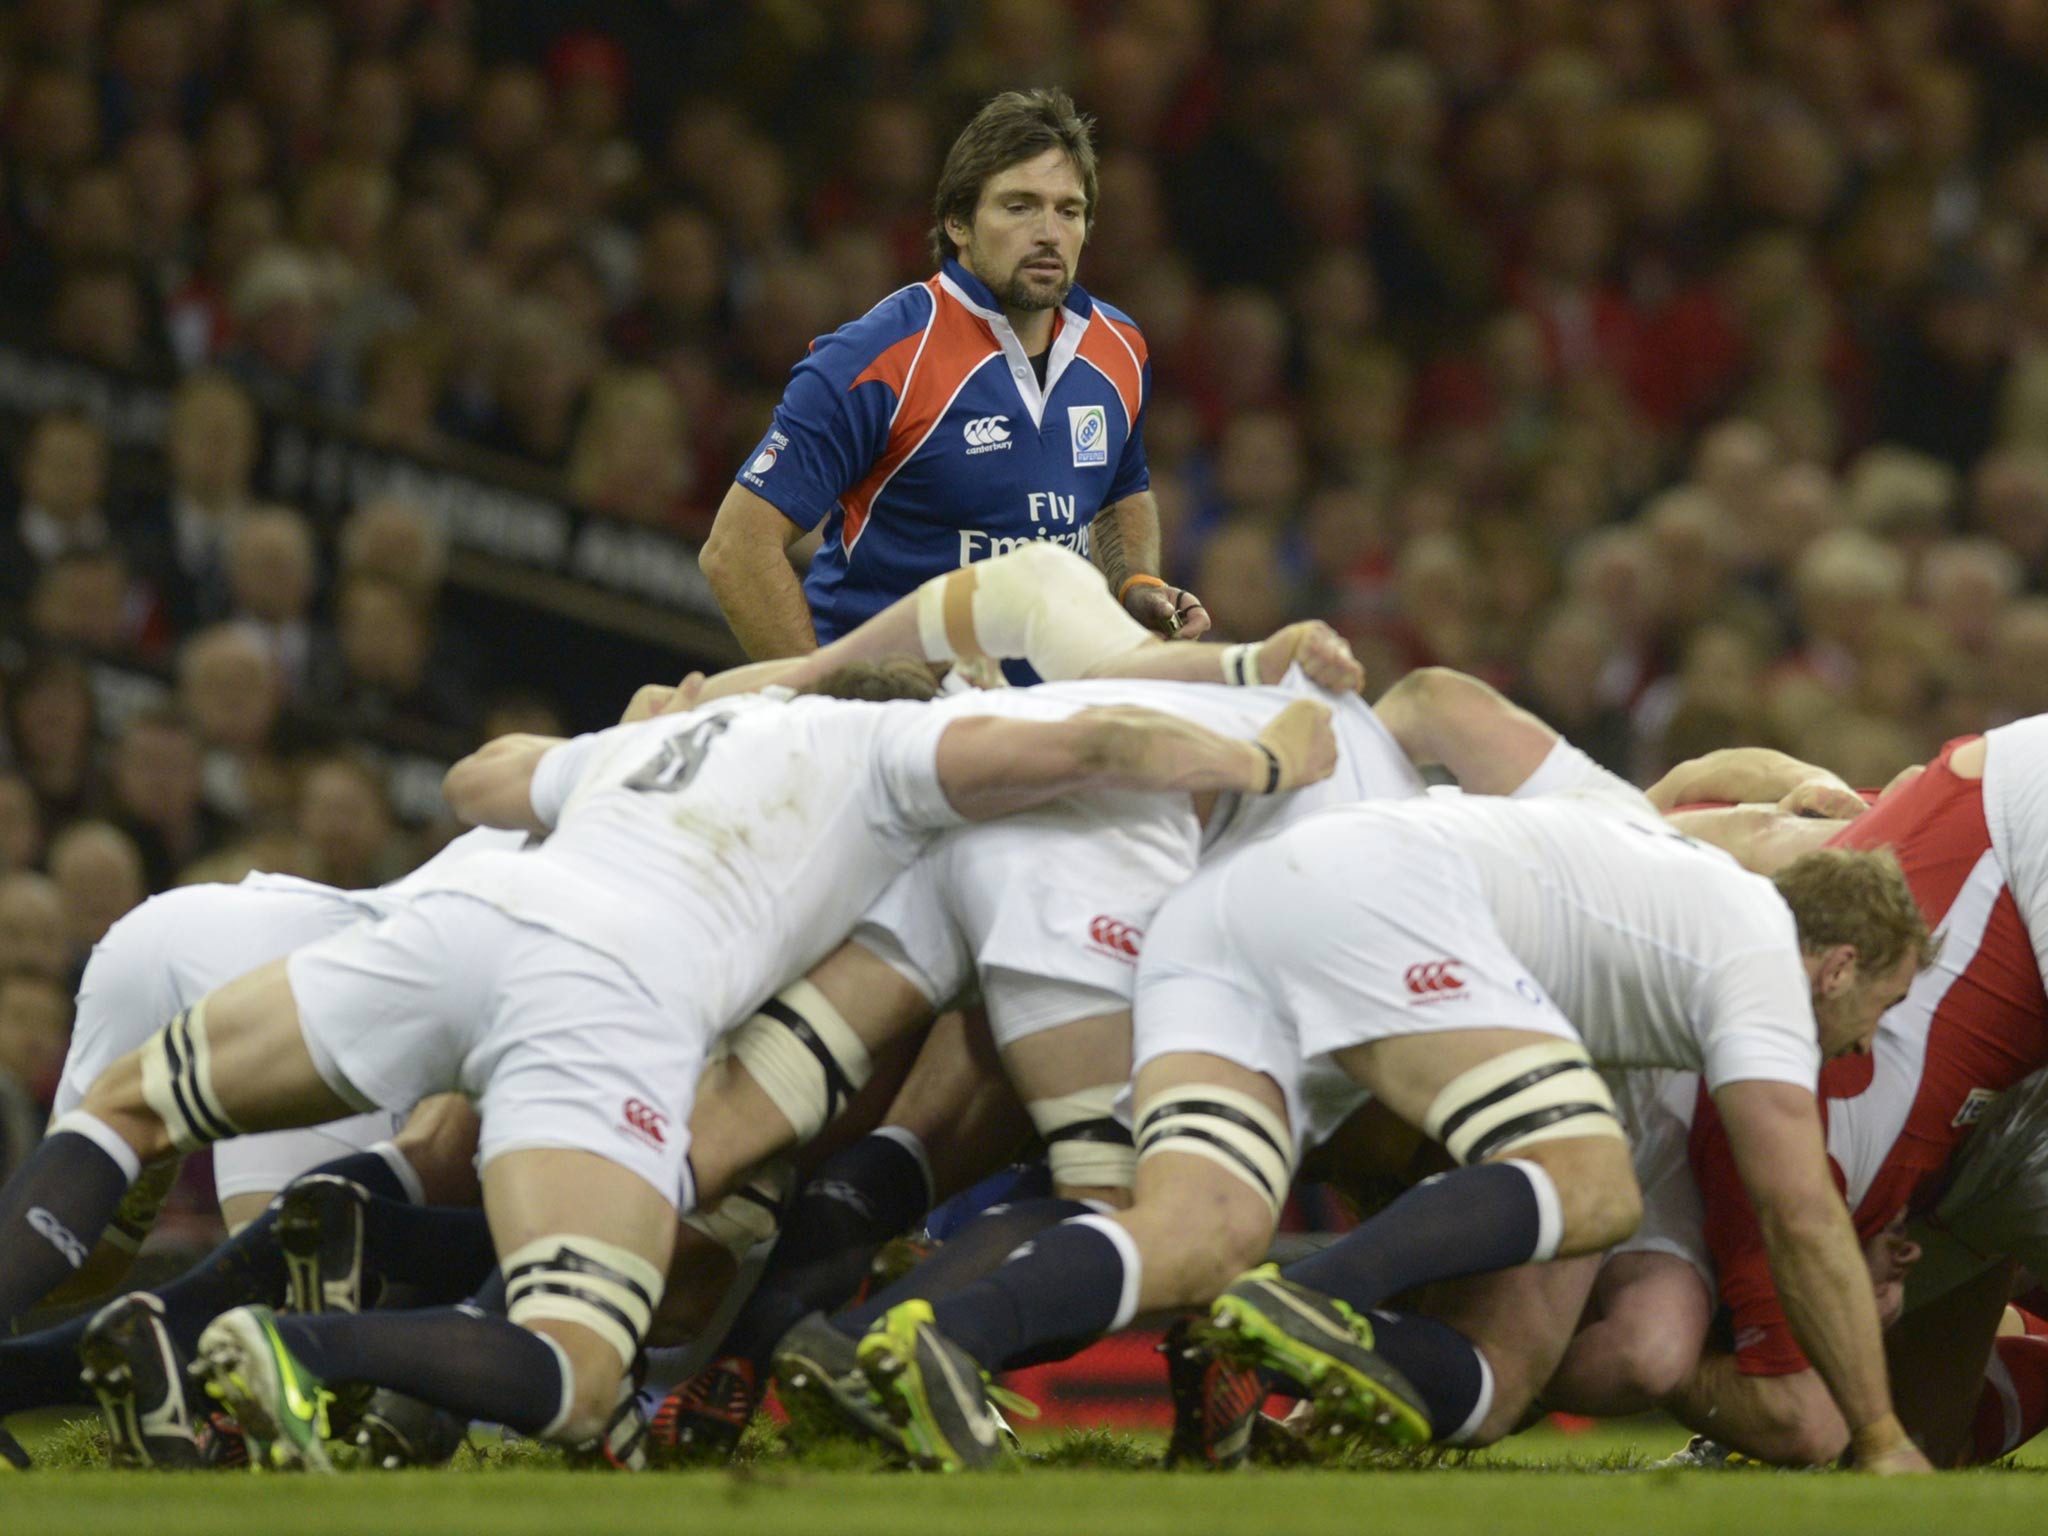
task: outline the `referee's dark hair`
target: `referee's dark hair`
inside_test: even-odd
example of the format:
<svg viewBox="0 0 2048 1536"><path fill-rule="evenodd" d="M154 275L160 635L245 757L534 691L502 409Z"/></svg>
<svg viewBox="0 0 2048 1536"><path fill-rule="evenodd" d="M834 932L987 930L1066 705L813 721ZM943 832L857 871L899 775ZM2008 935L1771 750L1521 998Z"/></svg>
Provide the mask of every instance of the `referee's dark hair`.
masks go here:
<svg viewBox="0 0 2048 1536"><path fill-rule="evenodd" d="M939 177L933 203L934 223L929 235L934 259L940 263L958 253L945 227L949 218L971 226L986 181L998 172L1055 148L1065 150L1082 181L1087 204L1087 221L1091 228L1097 199L1097 166L1093 138L1094 120L1079 113L1068 93L1055 87L1003 92L986 102L952 144Z"/></svg>

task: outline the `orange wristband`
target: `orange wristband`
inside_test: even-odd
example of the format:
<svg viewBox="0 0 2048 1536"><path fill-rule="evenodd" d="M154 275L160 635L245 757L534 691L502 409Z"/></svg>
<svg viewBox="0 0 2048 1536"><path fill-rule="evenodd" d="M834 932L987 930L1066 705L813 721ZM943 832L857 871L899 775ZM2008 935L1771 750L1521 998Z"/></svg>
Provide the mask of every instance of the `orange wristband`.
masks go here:
<svg viewBox="0 0 2048 1536"><path fill-rule="evenodd" d="M1126 599L1129 591L1133 586L1144 585L1157 586L1163 588L1167 585L1159 576L1142 573L1129 576L1119 589L1118 598L1120 603Z"/></svg>

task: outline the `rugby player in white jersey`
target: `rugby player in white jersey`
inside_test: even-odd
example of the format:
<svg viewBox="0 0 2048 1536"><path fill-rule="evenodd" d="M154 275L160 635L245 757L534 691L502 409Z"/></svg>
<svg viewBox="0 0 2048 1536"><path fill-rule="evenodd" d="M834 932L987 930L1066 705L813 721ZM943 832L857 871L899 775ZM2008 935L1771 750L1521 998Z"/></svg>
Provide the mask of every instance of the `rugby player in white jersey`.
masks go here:
<svg viewBox="0 0 2048 1536"><path fill-rule="evenodd" d="M985 700L977 709L1048 719L1089 705L1155 707L1228 735L1243 735L1295 699L1316 698L1333 709L1338 767L1328 779L1283 801L1125 794L1072 797L1034 812L945 835L870 908L847 945L746 1024L707 1076L693 1121L693 1163L708 1199L728 1172L816 1134L864 1084L874 1053L977 984L999 1060L1048 1150L1055 1192L973 1224L908 1284L954 1285L993 1265L1031 1233L1069 1215L1127 1204L1135 1155L1113 1105L1130 1077L1130 995L1145 931L1160 903L1203 863L1322 805L1421 793L1422 782L1391 735L1359 697L1317 690L1296 668L1278 688L1228 688L1129 680L1050 684ZM772 1291L714 1367L733 1379L685 1391L708 1400L702 1422L675 1424L677 1438L730 1445L758 1396L767 1356L804 1309L771 1304ZM840 1344L820 1318L795 1345L798 1357L834 1379L849 1365L854 1331Z"/></svg>
<svg viewBox="0 0 2048 1536"><path fill-rule="evenodd" d="M1679 798L1763 797L1764 803L1679 811L1680 822L1766 874L1821 843L1895 847L1914 894L1943 944L1937 962L1881 1024L1870 1063L1846 1064L1823 1075L1828 1143L1861 1237L1876 1250L1902 1210L1919 1217L1934 1203L1970 1226L1985 1255L2000 1253L1994 1234L2027 1204L2011 1164L2014 1140L1973 1132L1989 1098L2048 1061L2048 1003L2043 997L2036 923L2048 918L2048 800L2039 789L2048 765L2048 719L2035 718L1949 744L1933 763L1903 775L1869 812L1854 796L1840 801L1850 820L1813 819L1788 810L1807 765L1739 751L1681 767ZM1614 1295L1601 1323L1578 1337L1545 1398L1579 1411L1627 1411L1649 1397L1741 1453L1784 1462L1832 1461L1849 1437L1833 1401L1790 1337L1718 1126L1704 1109L1671 1211L1685 1253L1698 1271L1649 1258ZM1938 1366L1899 1383L1902 1414L1938 1464L1956 1455L2005 1299L1995 1276L1977 1289L1961 1283L1983 1264L1944 1277L1957 1250L1937 1237L1947 1215L1932 1229L1915 1229L1938 1259L1914 1272L1913 1314L1893 1338L1894 1356ZM1736 1352L1697 1358L1716 1285L1734 1317ZM1676 1379L1662 1366L1645 1382L1640 1362L1683 1353ZM1942 1298L1939 1315L1923 1304L1931 1293Z"/></svg>
<svg viewBox="0 0 2048 1536"><path fill-rule="evenodd" d="M1878 1334L1861 1255L1828 1175L1812 1090L1822 1054L1859 1049L1922 962L1925 937L1893 863L1875 854L1810 856L1779 889L1665 827L1641 796L1530 721L1543 750L1509 802L1473 796L1325 811L1206 870L1166 904L1148 939L1137 991L1137 1200L1126 1213L1066 1221L985 1280L936 1306L907 1302L874 1325L858 1349L869 1387L923 1460L976 1465L995 1454L981 1373L1045 1343L1119 1328L1138 1313L1218 1301L1218 1331L1309 1390L1346 1391L1362 1416L1412 1440L1461 1426L1373 1353L1365 1312L1412 1285L1602 1249L1632 1231L1639 1206L1625 1140L1593 1063L1703 1069L1740 1139L1754 1198L1774 1216L1772 1253L1796 1322L1857 1432L1866 1466L1924 1468L1892 1414ZM1462 1167L1413 1191L1303 1269L1307 1285L1238 1272L1265 1250L1302 1134L1304 1067L1321 1057L1448 1149ZM1484 1359L1450 1329L1431 1351L1440 1361L1466 1357L1465 1420L1485 1421Z"/></svg>
<svg viewBox="0 0 2048 1536"><path fill-rule="evenodd" d="M448 1311L276 1320L261 1308L226 1313L200 1340L216 1387L275 1461L324 1462L320 1375L372 1382L571 1444L590 1442L606 1424L661 1289L685 1181L688 1102L710 1042L830 949L933 832L1088 788L1273 792L1326 775L1333 757L1327 709L1297 703L1255 744L1137 710L1093 710L1056 723L985 718L948 706L748 697L563 743L506 737L450 770L447 794L465 820L550 835L543 849L467 860L389 917L304 949L217 992L107 1072L0 1196L0 1315L42 1294L70 1262L55 1238L98 1233L144 1162L243 1132L311 1123L460 1086L478 1096L485 1200L508 1283L510 1322ZM852 686L885 691L901 685L873 671Z"/></svg>

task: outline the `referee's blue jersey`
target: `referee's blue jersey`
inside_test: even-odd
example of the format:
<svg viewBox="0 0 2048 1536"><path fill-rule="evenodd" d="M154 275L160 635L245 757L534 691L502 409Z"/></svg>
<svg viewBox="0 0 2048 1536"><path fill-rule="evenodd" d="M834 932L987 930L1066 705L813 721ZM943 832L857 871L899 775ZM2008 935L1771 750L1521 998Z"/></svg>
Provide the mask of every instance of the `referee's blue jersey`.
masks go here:
<svg viewBox="0 0 2048 1536"><path fill-rule="evenodd" d="M820 643L836 638L937 574L1042 538L1085 553L1088 525L1101 508L1149 487L1141 430L1151 375L1145 340L1129 318L1074 286L1057 312L1043 385L989 289L955 260L931 279L891 294L863 317L818 340L796 368L769 431L736 477L806 531L824 520L824 540L804 584Z"/></svg>

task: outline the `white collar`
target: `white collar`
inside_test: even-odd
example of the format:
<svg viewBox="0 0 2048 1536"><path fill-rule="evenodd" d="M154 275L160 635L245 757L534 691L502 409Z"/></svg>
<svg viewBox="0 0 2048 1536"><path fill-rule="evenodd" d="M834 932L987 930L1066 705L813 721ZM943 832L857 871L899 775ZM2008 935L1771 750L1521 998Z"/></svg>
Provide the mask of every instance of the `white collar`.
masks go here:
<svg viewBox="0 0 2048 1536"><path fill-rule="evenodd" d="M940 272L939 283L954 300L988 323L1002 350L1015 385L1035 427L1042 427L1045 403L1066 368L1077 353L1090 318L1064 306L1058 311L1061 325L1052 342L1043 386L1039 382L1037 373L1007 317L1000 310L988 308L974 300L948 272Z"/></svg>

